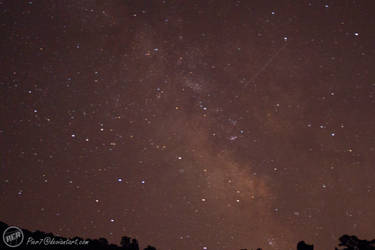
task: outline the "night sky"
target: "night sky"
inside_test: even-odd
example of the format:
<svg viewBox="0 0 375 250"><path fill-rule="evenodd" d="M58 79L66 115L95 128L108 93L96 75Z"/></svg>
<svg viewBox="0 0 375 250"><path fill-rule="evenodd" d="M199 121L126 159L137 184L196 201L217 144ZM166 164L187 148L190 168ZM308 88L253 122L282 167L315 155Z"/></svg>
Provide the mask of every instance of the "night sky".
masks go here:
<svg viewBox="0 0 375 250"><path fill-rule="evenodd" d="M333 249L342 234L353 234L370 240L375 237L375 45L375 3L369 0L315 1L231 1L168 1L85 0L69 1L9 1L0 1L0 153L0 221L32 230L40 230L64 236L104 237L117 245L123 235L137 238L143 247L148 244L163 250L236 250L241 248L294 249L299 239L314 244L319 249Z"/></svg>

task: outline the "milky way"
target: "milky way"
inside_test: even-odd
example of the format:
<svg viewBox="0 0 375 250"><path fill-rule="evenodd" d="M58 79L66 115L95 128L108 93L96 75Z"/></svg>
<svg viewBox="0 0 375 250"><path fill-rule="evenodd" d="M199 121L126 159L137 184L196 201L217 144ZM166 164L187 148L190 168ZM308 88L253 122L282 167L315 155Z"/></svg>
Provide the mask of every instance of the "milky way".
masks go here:
<svg viewBox="0 0 375 250"><path fill-rule="evenodd" d="M374 238L375 212L374 183L375 139L374 18L372 1L127 1L123 0L105 1L82 0L78 1L0 1L1 52L0 95L0 161L0 221L32 230L42 230L64 236L104 237L118 245L121 235L136 237L142 245L149 244L161 249L222 249L233 250L243 248L294 249L299 239L314 243L318 249L333 249L342 234L354 234L363 238Z"/></svg>

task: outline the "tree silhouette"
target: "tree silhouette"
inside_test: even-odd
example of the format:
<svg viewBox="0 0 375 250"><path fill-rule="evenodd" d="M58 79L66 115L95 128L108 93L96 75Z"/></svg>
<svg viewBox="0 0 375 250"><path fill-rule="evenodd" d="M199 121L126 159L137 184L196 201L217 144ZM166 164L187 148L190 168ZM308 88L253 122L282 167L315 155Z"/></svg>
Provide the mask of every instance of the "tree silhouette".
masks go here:
<svg viewBox="0 0 375 250"><path fill-rule="evenodd" d="M132 239L132 242L130 246L129 250L139 250L139 248L138 241L136 239Z"/></svg>
<svg viewBox="0 0 375 250"><path fill-rule="evenodd" d="M99 238L99 240L98 240L100 244L104 245L108 245L108 240L104 238Z"/></svg>
<svg viewBox="0 0 375 250"><path fill-rule="evenodd" d="M339 249L341 250L375 250L375 240L369 241L365 240L361 240L359 239L355 236L344 235L339 238L340 244L339 242L339 247L345 247ZM336 248L338 250L340 250L338 249Z"/></svg>
<svg viewBox="0 0 375 250"><path fill-rule="evenodd" d="M78 237L70 238L70 239L58 236L56 236L51 233L47 233L39 231L31 232L27 230L22 229L24 236L24 240L21 246L17 247L18 250L25 249L31 250L36 249L49 249L58 250L62 249L87 250L94 250L98 249L103 250L139 250L138 241L125 236L121 238L121 247L114 244L109 244L107 239L103 238L95 239L85 239ZM68 242L66 241L75 242L86 242L86 244L48 244L27 244L28 239L32 239L36 241L44 239L48 237L56 242ZM0 235L10 226L0 221ZM0 237L0 249L14 249L7 246ZM145 250L155 250L157 249L149 245Z"/></svg>
<svg viewBox="0 0 375 250"><path fill-rule="evenodd" d="M297 250L313 250L314 248L314 246L313 245L309 245L304 242L305 241L300 241L297 245Z"/></svg>
<svg viewBox="0 0 375 250"><path fill-rule="evenodd" d="M122 237L120 243L121 247L114 244L109 244L107 239L103 238L95 239L85 239L78 237L70 238L70 239L39 231L31 232L25 229L21 229L24 235L24 240L21 246L17 247L17 250L26 249L31 250L38 249L48 249L59 250L63 249L86 250L94 250L98 249L105 250L139 250L138 240L125 236ZM339 238L339 248L336 247L335 250L375 250L375 240L369 241L359 239L355 236L344 235ZM66 240L82 242L86 240L87 244L81 245L74 244L68 245L49 245L39 244L33 245L31 244L27 245L26 242L30 238L37 240L43 239L48 237L57 241L68 241ZM315 246L309 245L301 240L297 245L297 250L313 250ZM6 224L0 221L0 235L2 235L9 226ZM14 249L5 245L4 241L0 237L0 249ZM156 250L155 247L149 245L143 250ZM246 247L240 250L247 250ZM259 247L255 250L261 250Z"/></svg>
<svg viewBox="0 0 375 250"><path fill-rule="evenodd" d="M121 239L120 245L124 248L130 248L131 243L130 241L131 239L129 237L123 236Z"/></svg>
<svg viewBox="0 0 375 250"><path fill-rule="evenodd" d="M157 249L151 246L147 246L147 247L143 249L145 250L157 250Z"/></svg>

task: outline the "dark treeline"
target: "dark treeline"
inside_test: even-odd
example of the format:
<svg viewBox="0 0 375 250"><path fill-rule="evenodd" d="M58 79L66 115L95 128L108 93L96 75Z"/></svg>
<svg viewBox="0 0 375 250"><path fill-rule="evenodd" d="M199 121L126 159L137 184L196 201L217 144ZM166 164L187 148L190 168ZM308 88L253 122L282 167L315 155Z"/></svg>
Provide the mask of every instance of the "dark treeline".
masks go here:
<svg viewBox="0 0 375 250"><path fill-rule="evenodd" d="M51 233L47 233L39 231L32 232L26 229L22 229L24 236L22 244L16 248L7 246L4 242L5 230L10 226L0 221L0 231L2 238L0 241L0 249L88 249L93 250L97 249L126 250L141 250L137 240L125 236L121 238L120 245L110 244L105 238L93 239L85 239L77 237L71 238L67 238L56 236ZM375 239L371 241L363 240L359 239L355 236L344 235L339 238L339 245L333 250L375 250ZM297 250L314 250L314 246L301 241L297 245ZM149 246L143 249L146 250L156 250L154 246ZM43 240L47 239L55 241L49 244ZM260 247L255 250L262 250ZM240 249L243 250L249 250L247 249Z"/></svg>
<svg viewBox="0 0 375 250"><path fill-rule="evenodd" d="M121 238L120 246L114 244L110 244L107 239L103 238L95 239L84 239L79 237L69 238L60 237L55 235L51 233L47 233L39 231L31 232L25 229L22 229L24 236L23 243L18 247L9 247L4 243L4 239L0 239L0 249L57 249L74 249L93 250L98 249L109 250L140 250L137 240L125 236ZM9 226L1 221L0 223L0 233L2 238L3 233ZM156 247L149 246L143 249L146 250L156 250ZM46 239L52 239L54 240L53 244L43 240Z"/></svg>

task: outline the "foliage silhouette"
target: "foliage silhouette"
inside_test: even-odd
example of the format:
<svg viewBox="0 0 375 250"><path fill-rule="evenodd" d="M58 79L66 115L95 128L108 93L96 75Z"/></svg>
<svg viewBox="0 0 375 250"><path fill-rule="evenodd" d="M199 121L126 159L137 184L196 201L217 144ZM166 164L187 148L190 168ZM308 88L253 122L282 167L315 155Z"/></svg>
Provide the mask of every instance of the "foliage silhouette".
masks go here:
<svg viewBox="0 0 375 250"><path fill-rule="evenodd" d="M314 246L313 245L309 245L304 242L305 241L300 241L297 245L297 250L313 250L314 248Z"/></svg>
<svg viewBox="0 0 375 250"><path fill-rule="evenodd" d="M340 241L339 246L345 248L336 248L336 250L375 250L375 239L371 241L363 240L358 239L356 236L342 235L339 240Z"/></svg>
<svg viewBox="0 0 375 250"><path fill-rule="evenodd" d="M84 239L79 237L67 238L56 236L51 233L47 233L39 231L31 232L25 229L21 229L24 235L23 243L18 248L11 248L5 245L3 239L0 239L0 249L52 249L56 250L65 249L73 249L94 250L98 249L109 250L140 250L137 240L125 236L121 237L120 246L113 244L109 244L108 240L104 238L94 239ZM344 235L339 238L339 248L336 247L335 250L375 250L375 239L371 241L363 240L359 239L355 236ZM297 250L314 250L314 245L309 245L301 240L297 245ZM0 221L0 235L2 236L4 231L10 226ZM47 244L42 240L48 238L53 239L56 244ZM158 250L154 247L149 245L143 250ZM260 247L255 250L262 250ZM244 250L248 249L240 249Z"/></svg>
<svg viewBox="0 0 375 250"><path fill-rule="evenodd" d="M104 238L94 239L85 239L78 237L71 238L67 238L56 236L51 233L47 233L39 231L31 232L25 229L21 229L24 235L23 243L19 247L13 248L8 247L4 242L3 239L0 239L0 249L18 249L16 250L25 249L53 249L57 250L64 249L73 249L94 250L98 249L109 250L140 250L139 248L138 241L125 236L121 238L121 247L114 244L109 244L108 240ZM9 227L6 223L0 222L0 233L2 237L4 231ZM55 244L47 244L44 239L53 239ZM157 249L149 245L145 250L155 250Z"/></svg>

